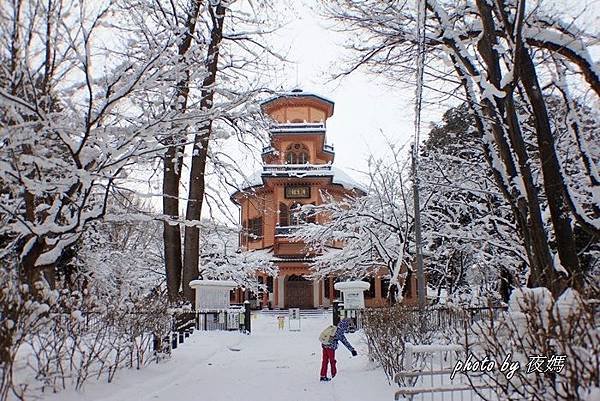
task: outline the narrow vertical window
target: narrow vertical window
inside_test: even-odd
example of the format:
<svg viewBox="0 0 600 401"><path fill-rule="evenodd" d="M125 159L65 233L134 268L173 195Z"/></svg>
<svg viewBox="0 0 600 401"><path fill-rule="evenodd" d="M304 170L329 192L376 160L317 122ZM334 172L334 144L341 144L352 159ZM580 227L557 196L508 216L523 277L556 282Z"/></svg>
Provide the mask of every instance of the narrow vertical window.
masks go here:
<svg viewBox="0 0 600 401"><path fill-rule="evenodd" d="M282 203L280 203L279 208L279 225L282 226L289 226L289 209L286 204Z"/></svg>

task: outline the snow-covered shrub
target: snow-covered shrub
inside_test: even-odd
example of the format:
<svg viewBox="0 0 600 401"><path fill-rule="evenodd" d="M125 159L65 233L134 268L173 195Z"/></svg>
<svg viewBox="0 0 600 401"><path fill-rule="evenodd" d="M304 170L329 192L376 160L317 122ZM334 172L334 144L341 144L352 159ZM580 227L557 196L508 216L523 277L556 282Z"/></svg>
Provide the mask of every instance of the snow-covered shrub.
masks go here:
<svg viewBox="0 0 600 401"><path fill-rule="evenodd" d="M34 290L21 283L13 271L2 267L0 271L0 359L1 369L0 400L4 401L11 394L20 399L29 399L32 395L47 391L55 392L68 388L80 389L90 379L111 381L118 370L125 367L138 369L162 356L163 346L160 341L170 331L171 317L167 310L168 303L165 296L156 291L140 292L131 291L120 296L96 296L93 285L83 291L64 289L51 289L46 282L38 282Z"/></svg>
<svg viewBox="0 0 600 401"><path fill-rule="evenodd" d="M445 343L451 338L456 338L454 327L446 325L440 325L439 320L428 318L437 310L427 310L420 312L413 307L396 305L389 308L373 308L365 310L363 321L363 328L367 342L370 359L380 365L390 382L394 379L395 374L405 369L405 347L407 343L416 344L429 344L439 341ZM455 317L462 321L459 315ZM450 309L443 309L449 313Z"/></svg>
<svg viewBox="0 0 600 401"><path fill-rule="evenodd" d="M514 292L510 300L508 312L498 319L473 326L468 336L470 352L479 355L486 355L495 359L498 367L510 356L510 360L519 363L520 368L510 380L496 370L486 374L486 380L496 389L499 399L556 400L597 400L600 395L600 328L598 319L600 316L597 302L584 300L576 291L569 289L555 300L547 288L523 289Z"/></svg>
<svg viewBox="0 0 600 401"><path fill-rule="evenodd" d="M35 291L27 285L20 282L14 269L8 269L8 262L0 263L0 374L0 400L5 400L11 392L18 397L22 396L26 388L16 384L14 378L14 365L19 351L32 333L38 333L53 323L49 316L49 312L57 308L57 294L41 284Z"/></svg>

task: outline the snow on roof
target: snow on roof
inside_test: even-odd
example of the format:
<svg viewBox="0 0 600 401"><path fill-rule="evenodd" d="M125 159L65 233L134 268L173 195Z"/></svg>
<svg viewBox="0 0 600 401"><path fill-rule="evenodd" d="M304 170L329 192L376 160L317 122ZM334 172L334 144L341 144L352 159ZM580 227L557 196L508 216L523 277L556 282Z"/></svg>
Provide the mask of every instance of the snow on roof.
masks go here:
<svg viewBox="0 0 600 401"><path fill-rule="evenodd" d="M334 101L328 98L318 94L310 92L304 91L301 89L294 89L290 91L277 93L276 95L269 98L262 102L261 105L267 104L275 100L280 98L295 97L315 97L331 104L331 105L335 105Z"/></svg>
<svg viewBox="0 0 600 401"><path fill-rule="evenodd" d="M323 126L319 127L315 124L311 125L300 123L295 126L291 124L274 125L270 130L271 133L276 135L280 134L284 134L288 135L293 134L301 134L314 133L321 134L326 132L326 128Z"/></svg>
<svg viewBox="0 0 600 401"><path fill-rule="evenodd" d="M367 188L355 180L338 167L332 166L332 168L334 175L332 182L335 184L343 185L342 186L347 189L352 189L356 188L366 193L368 190Z"/></svg>
<svg viewBox="0 0 600 401"><path fill-rule="evenodd" d="M264 165L262 169L256 171L242 182L240 186L240 190L244 190L258 186L263 185L263 177L282 177L280 176L301 178L308 177L322 177L331 176L333 184L340 185L349 190L357 189L363 192L368 192L366 187L351 177L340 168L327 164L320 165L304 164L288 164L286 165Z"/></svg>
<svg viewBox="0 0 600 401"><path fill-rule="evenodd" d="M259 186L263 184L262 177L263 170L261 169L262 170L257 170L254 172L245 180L243 189L244 188L245 189L250 187Z"/></svg>

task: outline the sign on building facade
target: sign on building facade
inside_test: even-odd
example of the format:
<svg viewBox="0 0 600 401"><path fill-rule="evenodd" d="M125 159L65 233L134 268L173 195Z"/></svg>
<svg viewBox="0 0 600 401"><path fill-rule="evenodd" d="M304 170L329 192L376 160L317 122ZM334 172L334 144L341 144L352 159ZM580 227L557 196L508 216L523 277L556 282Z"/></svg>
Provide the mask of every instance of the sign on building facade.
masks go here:
<svg viewBox="0 0 600 401"><path fill-rule="evenodd" d="M285 186L285 199L307 199L311 197L310 186L299 186L296 185L292 186Z"/></svg>

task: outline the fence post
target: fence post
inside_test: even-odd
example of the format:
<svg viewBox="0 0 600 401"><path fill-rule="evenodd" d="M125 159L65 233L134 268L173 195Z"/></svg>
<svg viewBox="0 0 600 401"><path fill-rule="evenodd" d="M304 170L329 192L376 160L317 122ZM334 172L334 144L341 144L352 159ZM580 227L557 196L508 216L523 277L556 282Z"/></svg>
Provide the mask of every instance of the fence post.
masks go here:
<svg viewBox="0 0 600 401"><path fill-rule="evenodd" d="M178 343L177 332L173 331L172 333L171 331L171 347L172 349L176 349L178 345Z"/></svg>
<svg viewBox="0 0 600 401"><path fill-rule="evenodd" d="M332 312L333 318L333 325L337 326L339 324L340 318L340 304L343 303L339 300L334 300L333 303L333 314Z"/></svg>
<svg viewBox="0 0 600 401"><path fill-rule="evenodd" d="M405 344L404 359L404 363L402 367L402 369L406 371L407 370L413 369L413 346L410 342Z"/></svg>
<svg viewBox="0 0 600 401"><path fill-rule="evenodd" d="M177 322L176 313L173 313L172 316L171 326L171 330L169 334L169 339L171 342L171 347L172 349L176 349L178 344L177 337Z"/></svg>
<svg viewBox="0 0 600 401"><path fill-rule="evenodd" d="M251 334L251 321L250 316L251 318L250 309L250 303L247 299L244 303L245 310L244 311L245 329L247 334Z"/></svg>

